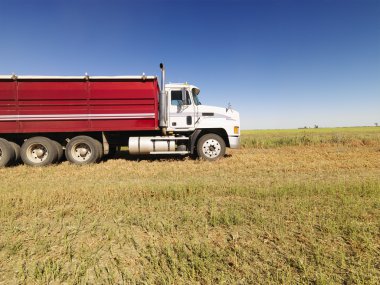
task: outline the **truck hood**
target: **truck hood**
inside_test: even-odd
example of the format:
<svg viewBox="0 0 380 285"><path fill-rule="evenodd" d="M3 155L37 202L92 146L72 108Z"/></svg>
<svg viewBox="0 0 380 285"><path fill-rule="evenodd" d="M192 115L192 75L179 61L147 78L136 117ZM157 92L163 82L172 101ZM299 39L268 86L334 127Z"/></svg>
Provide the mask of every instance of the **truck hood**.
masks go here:
<svg viewBox="0 0 380 285"><path fill-rule="evenodd" d="M238 121L240 120L239 112L230 108L224 108L212 106L204 105L198 105L197 108L198 112L198 116L203 117L208 117L223 118L230 119Z"/></svg>

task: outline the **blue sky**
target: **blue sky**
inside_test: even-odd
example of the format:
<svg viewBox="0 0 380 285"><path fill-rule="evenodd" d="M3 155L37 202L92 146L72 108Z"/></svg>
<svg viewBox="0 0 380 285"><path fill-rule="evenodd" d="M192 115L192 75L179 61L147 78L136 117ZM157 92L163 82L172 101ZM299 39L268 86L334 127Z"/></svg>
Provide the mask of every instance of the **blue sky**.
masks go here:
<svg viewBox="0 0 380 285"><path fill-rule="evenodd" d="M380 124L380 0L328 0L194 1L122 1L46 0L20 1L0 0L0 7L0 74L79 75L87 72L91 75L134 75L138 74L159 75L158 63L165 62L167 69L167 80L173 82L189 82L201 88L201 103L225 107L230 102L234 108L241 112L242 129L282 128L293 128L318 125L324 127Z"/></svg>

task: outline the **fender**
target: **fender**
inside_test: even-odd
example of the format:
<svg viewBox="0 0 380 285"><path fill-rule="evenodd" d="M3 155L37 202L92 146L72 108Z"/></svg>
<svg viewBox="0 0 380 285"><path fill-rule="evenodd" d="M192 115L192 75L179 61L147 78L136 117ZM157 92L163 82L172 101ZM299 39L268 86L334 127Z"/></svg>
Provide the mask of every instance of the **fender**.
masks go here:
<svg viewBox="0 0 380 285"><path fill-rule="evenodd" d="M202 131L203 130L197 129L190 135L190 153L193 154L194 154L195 146L195 144L198 138Z"/></svg>

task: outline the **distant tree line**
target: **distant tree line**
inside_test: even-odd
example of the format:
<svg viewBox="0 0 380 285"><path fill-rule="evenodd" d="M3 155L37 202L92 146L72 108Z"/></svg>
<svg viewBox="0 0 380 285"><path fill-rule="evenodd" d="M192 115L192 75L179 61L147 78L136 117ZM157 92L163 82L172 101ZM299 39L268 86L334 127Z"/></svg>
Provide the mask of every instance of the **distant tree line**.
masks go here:
<svg viewBox="0 0 380 285"><path fill-rule="evenodd" d="M301 127L297 129L308 129L312 127L303 126L305 127ZM314 125L313 129L314 128L316 129L320 127L318 125ZM373 124L377 127L379 126L379 123L378 124L377 122Z"/></svg>

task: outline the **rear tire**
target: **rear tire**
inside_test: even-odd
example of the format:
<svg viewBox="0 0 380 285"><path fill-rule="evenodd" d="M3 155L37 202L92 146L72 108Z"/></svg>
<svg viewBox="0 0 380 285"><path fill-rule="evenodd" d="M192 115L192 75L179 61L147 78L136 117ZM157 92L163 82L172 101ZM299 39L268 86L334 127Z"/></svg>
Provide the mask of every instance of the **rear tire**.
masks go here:
<svg viewBox="0 0 380 285"><path fill-rule="evenodd" d="M210 133L210 134L203 135L198 141L197 146L197 150L198 156L202 159L210 161L214 161L219 159L223 157L225 154L226 147L224 141L219 135Z"/></svg>
<svg viewBox="0 0 380 285"><path fill-rule="evenodd" d="M70 140L66 147L65 154L68 161L72 163L80 165L84 165L94 163L100 160L102 156L101 149L102 151L102 147L100 142L88 136L77 136Z"/></svg>
<svg viewBox="0 0 380 285"><path fill-rule="evenodd" d="M0 167L5 167L11 165L14 161L15 156L15 152L11 144L7 140L0 138Z"/></svg>
<svg viewBox="0 0 380 285"><path fill-rule="evenodd" d="M21 156L21 148L18 144L13 142L9 142L12 147L14 151L15 155L13 162L14 165L16 165L20 162Z"/></svg>
<svg viewBox="0 0 380 285"><path fill-rule="evenodd" d="M57 159L58 154L57 149L55 145L49 138L43 137L32 137L24 142L21 148L21 158L23 162L27 165L32 166L45 166L54 163Z"/></svg>
<svg viewBox="0 0 380 285"><path fill-rule="evenodd" d="M52 140L52 141L55 146L57 150L57 158L55 162L55 163L59 163L62 160L64 152L63 149L62 145L58 142L54 140Z"/></svg>

